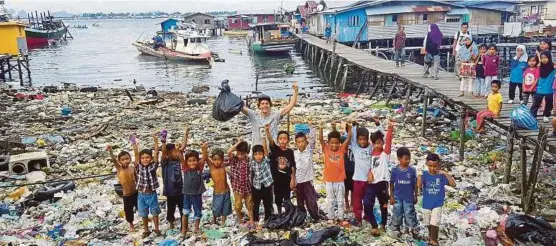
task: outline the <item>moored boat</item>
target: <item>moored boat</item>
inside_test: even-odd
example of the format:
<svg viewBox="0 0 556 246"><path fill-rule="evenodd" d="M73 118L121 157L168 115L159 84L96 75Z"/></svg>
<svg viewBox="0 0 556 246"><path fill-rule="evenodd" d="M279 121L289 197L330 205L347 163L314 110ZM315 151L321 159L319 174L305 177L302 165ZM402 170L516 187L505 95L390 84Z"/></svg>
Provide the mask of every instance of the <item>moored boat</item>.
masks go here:
<svg viewBox="0 0 556 246"><path fill-rule="evenodd" d="M196 30L186 29L188 30L183 30L171 31L169 37L164 40L164 45L157 45L153 40L141 41L137 41L132 44L137 48L137 50L143 54L157 57L180 62L190 62L207 64L212 67L214 60L211 52L206 42L208 36L199 34Z"/></svg>
<svg viewBox="0 0 556 246"><path fill-rule="evenodd" d="M54 20L54 17L49 14L41 13L40 18L38 13L28 15L29 25L25 28L27 44L31 47L42 46L48 45L51 41L58 41L61 39L65 39L65 35L67 34L68 30L64 23L60 20Z"/></svg>
<svg viewBox="0 0 556 246"><path fill-rule="evenodd" d="M266 54L281 54L288 53L295 47L296 40L293 36L289 30L289 25L282 23L261 23L257 24L250 24L251 30L247 38L248 44L251 51L255 53Z"/></svg>

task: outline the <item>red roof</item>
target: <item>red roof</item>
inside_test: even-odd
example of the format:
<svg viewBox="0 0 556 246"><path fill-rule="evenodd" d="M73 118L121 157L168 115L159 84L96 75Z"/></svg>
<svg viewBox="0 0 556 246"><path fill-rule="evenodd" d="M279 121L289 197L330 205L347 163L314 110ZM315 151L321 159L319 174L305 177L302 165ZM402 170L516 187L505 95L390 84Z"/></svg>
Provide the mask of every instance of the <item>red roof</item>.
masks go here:
<svg viewBox="0 0 556 246"><path fill-rule="evenodd" d="M413 12L447 12L451 10L451 8L447 6L415 6L412 8Z"/></svg>
<svg viewBox="0 0 556 246"><path fill-rule="evenodd" d="M302 17L305 17L307 13L307 8L306 10L305 5L299 5L297 8L297 10Z"/></svg>
<svg viewBox="0 0 556 246"><path fill-rule="evenodd" d="M311 9L316 9L318 7L318 3L314 1L307 1L306 3L306 7L309 7Z"/></svg>

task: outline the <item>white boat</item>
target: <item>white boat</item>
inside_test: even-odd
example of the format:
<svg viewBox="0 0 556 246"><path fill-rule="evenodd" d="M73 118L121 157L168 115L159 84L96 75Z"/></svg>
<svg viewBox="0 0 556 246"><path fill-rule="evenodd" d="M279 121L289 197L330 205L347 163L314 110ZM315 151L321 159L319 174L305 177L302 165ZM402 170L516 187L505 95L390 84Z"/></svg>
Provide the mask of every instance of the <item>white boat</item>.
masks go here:
<svg viewBox="0 0 556 246"><path fill-rule="evenodd" d="M151 39L141 41L137 40L133 44L142 54L149 55L175 61L184 62L192 62L205 63L212 67L214 60L211 52L206 42L209 36L200 34L194 29L190 28L186 29L171 30L165 37L165 46L155 48L155 42Z"/></svg>

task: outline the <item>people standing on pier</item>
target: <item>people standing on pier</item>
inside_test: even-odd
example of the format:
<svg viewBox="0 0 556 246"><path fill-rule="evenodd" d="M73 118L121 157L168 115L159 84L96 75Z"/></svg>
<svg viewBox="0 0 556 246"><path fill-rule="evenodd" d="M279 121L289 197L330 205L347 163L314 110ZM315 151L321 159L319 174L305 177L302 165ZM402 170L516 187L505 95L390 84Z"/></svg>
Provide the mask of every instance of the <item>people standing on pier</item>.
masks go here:
<svg viewBox="0 0 556 246"><path fill-rule="evenodd" d="M533 104L531 108L531 113L536 119L538 111L541 105L544 98L545 103L543 115L543 121L548 124L550 115L553 108L554 80L556 71L552 60L552 56L550 51L543 51L540 56L540 76L537 87L536 92L533 98Z"/></svg>
<svg viewBox="0 0 556 246"><path fill-rule="evenodd" d="M405 56L405 52L404 48L405 48L406 35L404 31L404 27L401 25L398 26L398 31L393 39L394 53L396 63L396 67L399 67L399 65L404 66Z"/></svg>
<svg viewBox="0 0 556 246"><path fill-rule="evenodd" d="M454 40L452 46L452 53L454 57L456 57L455 61L454 70L457 77L459 77L460 73L459 71L460 67L460 62L458 62L457 58L457 54L460 50L461 48L465 46L465 38L468 37L472 40L472 36L470 32L468 30L469 24L466 22L462 22L460 30L457 31L454 36Z"/></svg>
<svg viewBox="0 0 556 246"><path fill-rule="evenodd" d="M330 24L327 24L325 29L325 33L326 43L328 44L331 40L331 34L332 32Z"/></svg>
<svg viewBox="0 0 556 246"><path fill-rule="evenodd" d="M490 44L488 47L487 53L483 57L483 62L485 77L485 85L487 88L483 89L488 92L488 87L491 86L491 82L498 79L498 71L500 62L500 58L497 54L497 48L495 44ZM487 98L486 94L483 98Z"/></svg>
<svg viewBox="0 0 556 246"><path fill-rule="evenodd" d="M516 88L519 88L519 98L521 104L523 100L523 89L522 85L523 81L523 76L524 72L528 65L528 58L526 52L526 47L523 45L518 45L516 49L516 56L512 59L510 67L511 67L510 73L510 77L509 96L508 104L512 104L515 98Z"/></svg>
<svg viewBox="0 0 556 246"><path fill-rule="evenodd" d="M536 54L539 61L542 59L541 58L541 53L545 51L547 51L551 52L552 50L552 40L549 38L545 38L541 40L539 46L537 47ZM538 67L542 66L541 65L541 63L539 62Z"/></svg>
<svg viewBox="0 0 556 246"><path fill-rule="evenodd" d="M256 111L251 109L246 105L243 107L242 112L249 117L251 123L252 137L252 146L257 145L262 145L262 139L264 132L265 125L270 124L270 131L273 139L277 139L278 133L278 128L279 122L283 115L287 115L295 106L297 102L298 94L298 89L297 82L294 82L293 87L293 95L288 105L287 105L278 111L271 111L272 104L270 96L263 95L259 96L257 105L260 111Z"/></svg>
<svg viewBox="0 0 556 246"><path fill-rule="evenodd" d="M477 132L481 133L484 132L484 125L486 118L498 118L501 112L503 100L501 93L499 91L501 87L501 82L498 80L493 80L491 83L491 90L492 92L488 95L487 100L487 108L484 110L477 113Z"/></svg>
<svg viewBox="0 0 556 246"><path fill-rule="evenodd" d="M439 51L441 43L443 39L443 35L442 33L436 24L431 24L428 29L428 33L424 41L424 46L421 53L425 55L424 75L425 79L430 73L433 79L438 80L438 74L440 63L440 53Z"/></svg>
<svg viewBox="0 0 556 246"><path fill-rule="evenodd" d="M485 81L484 59L483 59L487 51L487 45L482 43L479 47L479 54L476 60L476 67L475 65L476 73L476 79L474 83L473 94L475 98L479 98L486 97L488 94L488 86L486 86Z"/></svg>
<svg viewBox="0 0 556 246"><path fill-rule="evenodd" d="M465 95L465 91L472 93L473 89L473 82L476 76L475 61L478 55L478 49L474 44L472 39L468 36L464 36L464 45L458 50L456 59L460 65L459 73L460 81L460 88L461 94L458 96L462 97Z"/></svg>
<svg viewBox="0 0 556 246"><path fill-rule="evenodd" d="M535 94L540 74L540 70L537 66L539 63L538 59L536 55L533 55L528 57L528 67L525 71L523 77L523 97L522 104L527 105L530 97L531 97Z"/></svg>

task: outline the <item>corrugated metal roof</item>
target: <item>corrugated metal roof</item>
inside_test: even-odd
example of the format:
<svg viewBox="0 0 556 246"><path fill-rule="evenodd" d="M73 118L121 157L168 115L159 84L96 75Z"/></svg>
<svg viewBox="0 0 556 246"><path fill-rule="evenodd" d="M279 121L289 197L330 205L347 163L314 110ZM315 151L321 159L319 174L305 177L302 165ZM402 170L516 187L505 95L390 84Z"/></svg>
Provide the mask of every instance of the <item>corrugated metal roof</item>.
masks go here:
<svg viewBox="0 0 556 246"><path fill-rule="evenodd" d="M369 8L365 9L366 13L368 16L377 15L381 15L395 13L403 13L412 12L412 10L413 6L376 6L378 7Z"/></svg>
<svg viewBox="0 0 556 246"><path fill-rule="evenodd" d="M368 26L368 39L371 40L392 39L395 35L398 29L394 26ZM428 24L417 24L413 25L404 25L407 38L424 38L428 30ZM500 25L484 25L478 26L470 25L469 29L473 35L477 35L496 34L499 32ZM461 23L458 22L454 23L436 23L445 37L452 37L461 27Z"/></svg>
<svg viewBox="0 0 556 246"><path fill-rule="evenodd" d="M469 10L465 8L456 8L451 10L446 13L448 15L463 15L470 14Z"/></svg>

